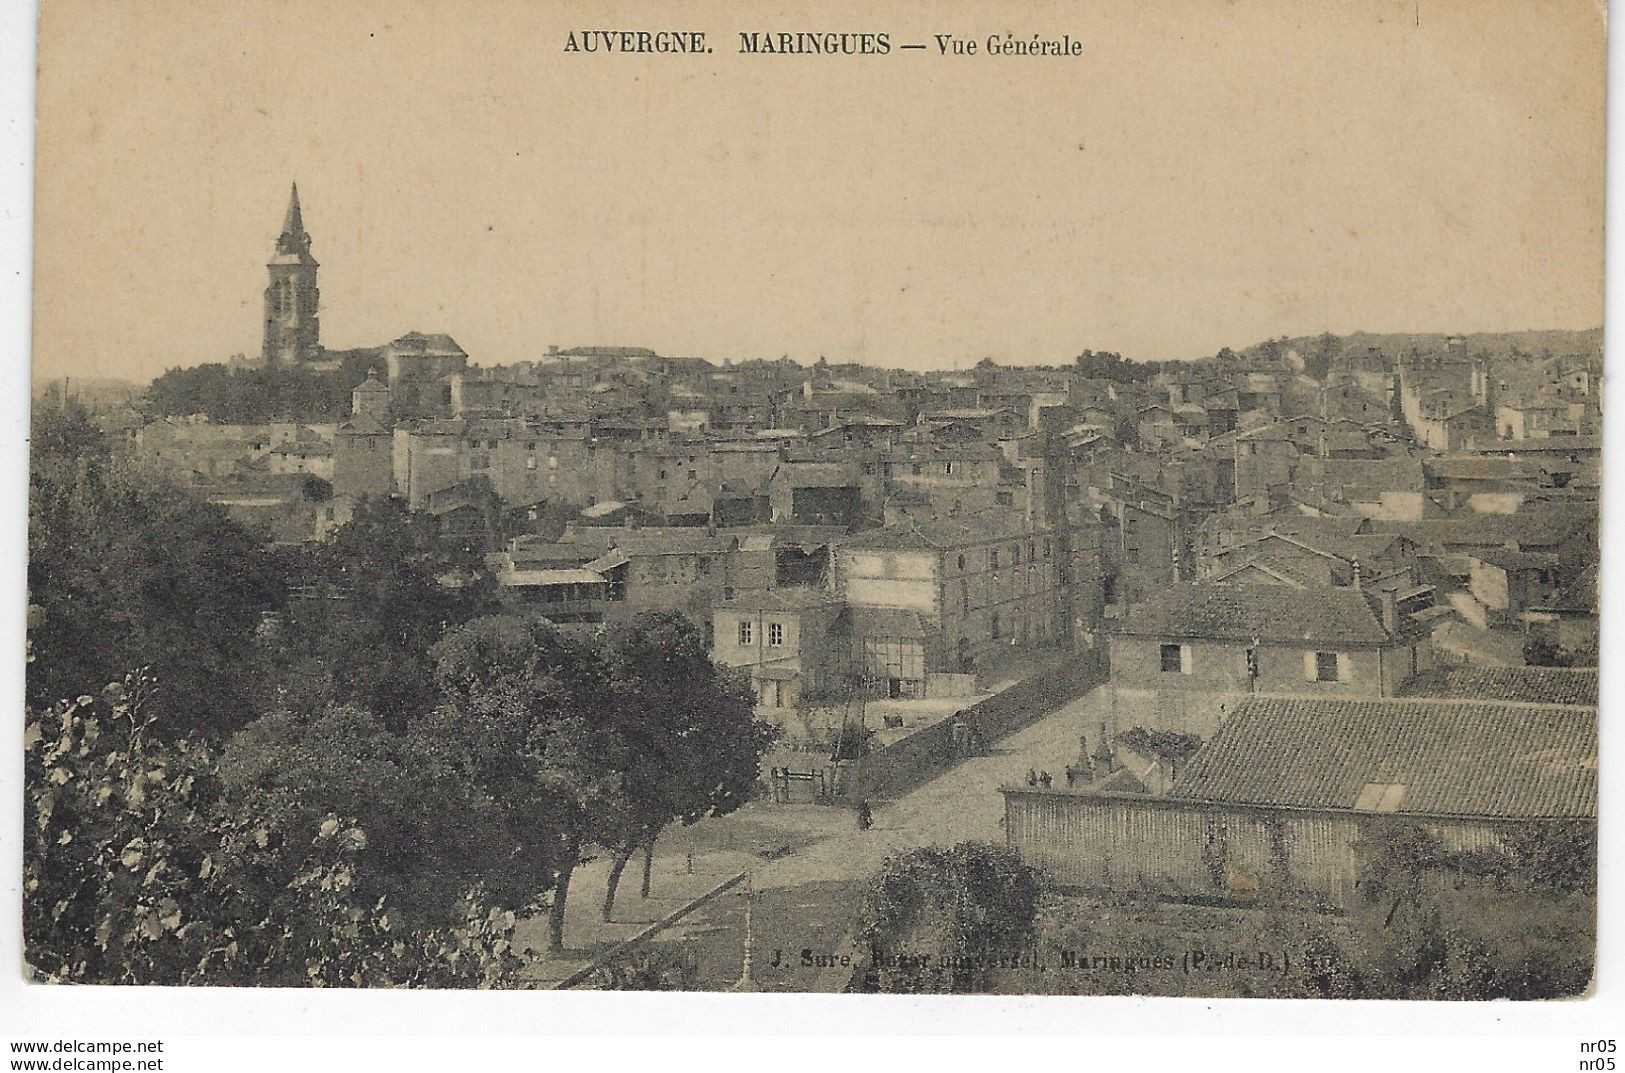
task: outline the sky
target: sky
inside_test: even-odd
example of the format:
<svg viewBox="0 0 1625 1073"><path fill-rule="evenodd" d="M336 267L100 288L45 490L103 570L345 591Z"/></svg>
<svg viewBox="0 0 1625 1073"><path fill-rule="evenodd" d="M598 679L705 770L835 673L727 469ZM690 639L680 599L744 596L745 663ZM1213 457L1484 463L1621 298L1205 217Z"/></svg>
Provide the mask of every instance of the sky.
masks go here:
<svg viewBox="0 0 1625 1073"><path fill-rule="evenodd" d="M1281 0L817 5L682 3L438 3L50 0L42 13L36 174L35 375L148 378L168 368L258 353L265 270L295 178L320 269L322 342L336 348L379 344L411 330L449 332L484 366L539 357L552 345L635 345L674 355L852 360L922 369L999 362L1062 362L1084 349L1114 350L1136 359L1190 358L1274 336L1362 330L1459 332L1595 327L1602 322L1604 37L1601 9L1589 0ZM739 31L885 31L894 51L869 57L738 55ZM704 29L715 53L698 57L564 53L570 29ZM1077 58L987 56L988 34L1077 38ZM978 41L977 56L938 56L934 32Z"/></svg>

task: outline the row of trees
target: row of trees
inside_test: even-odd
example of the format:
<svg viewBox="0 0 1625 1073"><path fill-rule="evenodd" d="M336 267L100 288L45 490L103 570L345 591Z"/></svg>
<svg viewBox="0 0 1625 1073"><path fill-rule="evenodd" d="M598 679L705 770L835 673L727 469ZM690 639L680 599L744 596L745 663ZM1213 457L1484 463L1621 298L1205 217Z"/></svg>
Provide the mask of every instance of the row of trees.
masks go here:
<svg viewBox="0 0 1625 1073"><path fill-rule="evenodd" d="M139 677L30 715L27 744L30 811L26 928L30 961L52 977L89 982L188 983L489 983L507 973L514 915L547 906L550 949L560 949L571 876L596 851L612 857L611 884L602 913L610 915L620 873L642 851L647 895L654 844L666 826L730 812L750 798L773 730L755 719L748 686L710 662L697 629L678 616L649 614L613 631L606 644L537 619L487 616L450 631L433 649L438 704L397 732L359 707L334 707L312 717L282 709L250 723L220 747L196 736L157 733L163 715L150 681ZM470 943L490 953L469 959Z"/></svg>

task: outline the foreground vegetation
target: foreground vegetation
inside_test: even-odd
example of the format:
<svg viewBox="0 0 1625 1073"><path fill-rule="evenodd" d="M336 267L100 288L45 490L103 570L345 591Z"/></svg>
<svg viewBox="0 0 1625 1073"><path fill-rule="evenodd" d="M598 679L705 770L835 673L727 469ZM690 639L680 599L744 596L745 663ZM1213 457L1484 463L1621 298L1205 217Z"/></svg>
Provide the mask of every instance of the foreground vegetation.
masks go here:
<svg viewBox="0 0 1625 1073"><path fill-rule="evenodd" d="M1373 855L1362 878L1363 899L1346 913L1310 908L1303 900L1241 907L1170 902L1136 894L1090 895L1044 890L1040 876L1005 847L968 843L947 850L925 849L893 857L871 878L861 904L860 944L869 961L856 986L867 991L910 992L1284 998L1545 999L1581 995L1590 984L1594 962L1596 916L1594 839L1576 830L1535 829L1502 854L1480 854L1474 863L1440 856L1420 829L1397 826L1379 834L1386 847Z"/></svg>
<svg viewBox="0 0 1625 1073"><path fill-rule="evenodd" d="M573 871L595 854L610 856L614 878L667 827L733 811L750 798L773 729L755 719L749 684L711 662L700 630L679 615L650 613L599 632L557 627L546 619L502 614L481 585L462 583L431 527L390 501L369 506L325 545L271 551L212 505L116 459L81 410L45 412L37 422L31 497L29 673L25 749L25 957L39 976L56 981L153 984L486 986L511 980L519 960L510 939L518 915L547 911L550 947L559 948ZM290 577L315 595L291 600Z"/></svg>

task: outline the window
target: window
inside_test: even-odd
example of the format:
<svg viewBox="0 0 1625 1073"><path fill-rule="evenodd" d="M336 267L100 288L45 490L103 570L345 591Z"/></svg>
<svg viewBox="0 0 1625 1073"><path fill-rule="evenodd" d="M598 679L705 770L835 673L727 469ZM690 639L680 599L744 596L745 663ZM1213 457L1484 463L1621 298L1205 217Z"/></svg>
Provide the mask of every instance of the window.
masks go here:
<svg viewBox="0 0 1625 1073"><path fill-rule="evenodd" d="M1387 812L1396 812L1403 802L1407 788L1405 784L1388 784L1368 783L1363 787L1354 804L1354 809L1360 811Z"/></svg>
<svg viewBox="0 0 1625 1073"><path fill-rule="evenodd" d="M945 475L953 475L955 471L955 463L952 461L948 461L944 463L944 471Z"/></svg>
<svg viewBox="0 0 1625 1073"><path fill-rule="evenodd" d="M989 551L990 562L990 566L996 570L999 566L999 554L997 549L993 549Z"/></svg>
<svg viewBox="0 0 1625 1073"><path fill-rule="evenodd" d="M1247 676L1251 679L1256 679L1260 676L1259 655L1257 648L1249 646L1245 651L1245 666Z"/></svg>
<svg viewBox="0 0 1625 1073"><path fill-rule="evenodd" d="M1019 544L1012 547L1012 564L1018 566L1021 564L1021 548Z"/></svg>
<svg viewBox="0 0 1625 1073"><path fill-rule="evenodd" d="M1189 673L1189 651L1188 646L1175 643L1165 643L1160 646L1160 668L1163 673Z"/></svg>
<svg viewBox="0 0 1625 1073"><path fill-rule="evenodd" d="M740 645L750 645L752 642L752 623L748 620L741 620L738 625L738 641Z"/></svg>
<svg viewBox="0 0 1625 1073"><path fill-rule="evenodd" d="M990 621L990 638L997 639L999 635L999 630L1000 624L998 612L991 612Z"/></svg>
<svg viewBox="0 0 1625 1073"><path fill-rule="evenodd" d="M697 475L696 470L690 469L687 472L687 479L691 481L696 479Z"/></svg>
<svg viewBox="0 0 1625 1073"><path fill-rule="evenodd" d="M1341 680L1339 672L1341 660L1338 653L1332 652L1314 652L1313 657L1314 680L1322 682L1336 682Z"/></svg>
<svg viewBox="0 0 1625 1073"><path fill-rule="evenodd" d="M772 622L768 624L768 643L770 647L781 647L784 642L784 634L783 625L778 622Z"/></svg>
<svg viewBox="0 0 1625 1073"><path fill-rule="evenodd" d="M962 553L957 556L957 565L959 570L963 571L966 566L966 557Z"/></svg>
<svg viewBox="0 0 1625 1073"><path fill-rule="evenodd" d="M1011 492L1005 491L996 492L996 501L998 505L1007 506L1013 505L1013 496Z"/></svg>
<svg viewBox="0 0 1625 1073"><path fill-rule="evenodd" d="M911 471L912 475L919 476L922 472L922 465L918 463L911 464Z"/></svg>

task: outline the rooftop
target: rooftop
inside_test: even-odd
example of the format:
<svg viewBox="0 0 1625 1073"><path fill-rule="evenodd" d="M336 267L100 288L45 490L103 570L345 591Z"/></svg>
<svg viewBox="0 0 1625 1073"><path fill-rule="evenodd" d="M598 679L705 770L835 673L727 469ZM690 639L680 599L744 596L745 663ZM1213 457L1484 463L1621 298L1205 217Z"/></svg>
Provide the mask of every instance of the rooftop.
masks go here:
<svg viewBox="0 0 1625 1073"><path fill-rule="evenodd" d="M1349 586L1309 585L1298 588L1274 585L1233 584L1222 582L1192 582L1173 585L1132 609L1127 617L1109 628L1119 635L1226 640L1248 642L1252 640L1362 647L1389 645L1396 639L1383 625L1369 595Z"/></svg>
<svg viewBox="0 0 1625 1073"><path fill-rule="evenodd" d="M1170 797L1274 806L1519 819L1595 817L1597 782L1596 712L1592 709L1438 700L1336 700L1317 698L1260 697L1244 701L1176 779Z"/></svg>
<svg viewBox="0 0 1625 1073"><path fill-rule="evenodd" d="M841 603L835 595L827 591L805 586L794 586L774 589L745 589L735 591L732 597L723 599L717 606L728 608L742 608L755 610L794 611L836 607Z"/></svg>
<svg viewBox="0 0 1625 1073"><path fill-rule="evenodd" d="M1463 665L1436 668L1407 680L1400 688L1401 696L1491 700L1526 703L1592 707L1598 705L1599 675L1597 668L1502 667Z"/></svg>

